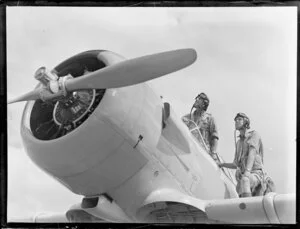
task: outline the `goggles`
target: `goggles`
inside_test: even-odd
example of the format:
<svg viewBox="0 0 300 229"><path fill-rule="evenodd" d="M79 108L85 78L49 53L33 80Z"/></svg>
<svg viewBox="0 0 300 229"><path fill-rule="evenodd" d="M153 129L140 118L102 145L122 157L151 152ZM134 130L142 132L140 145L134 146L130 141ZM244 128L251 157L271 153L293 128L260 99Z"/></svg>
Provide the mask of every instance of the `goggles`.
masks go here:
<svg viewBox="0 0 300 229"><path fill-rule="evenodd" d="M197 95L195 99L196 100L203 99L204 100L208 100L209 102L209 100L205 93L201 93Z"/></svg>
<svg viewBox="0 0 300 229"><path fill-rule="evenodd" d="M238 117L245 118L249 120L249 119L246 114L240 112L239 114L238 112L234 119L235 122Z"/></svg>

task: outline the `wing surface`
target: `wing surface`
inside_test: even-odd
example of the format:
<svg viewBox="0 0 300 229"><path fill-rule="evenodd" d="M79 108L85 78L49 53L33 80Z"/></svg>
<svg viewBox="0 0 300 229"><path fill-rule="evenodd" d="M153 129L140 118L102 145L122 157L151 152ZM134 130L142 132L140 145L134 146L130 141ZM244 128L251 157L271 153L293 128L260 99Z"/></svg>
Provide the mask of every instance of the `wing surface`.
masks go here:
<svg viewBox="0 0 300 229"><path fill-rule="evenodd" d="M147 198L138 212L138 217L141 222L154 223L194 223L225 224L296 224L296 213L295 194L283 194L269 193L264 196L244 198L239 198L216 200L207 201L192 197L174 190L157 190Z"/></svg>
<svg viewBox="0 0 300 229"><path fill-rule="evenodd" d="M292 224L296 223L296 207L295 194L283 194L269 193L264 196L243 198L239 198L219 200L212 201L206 205L205 211L209 219L217 220L230 223L245 224Z"/></svg>

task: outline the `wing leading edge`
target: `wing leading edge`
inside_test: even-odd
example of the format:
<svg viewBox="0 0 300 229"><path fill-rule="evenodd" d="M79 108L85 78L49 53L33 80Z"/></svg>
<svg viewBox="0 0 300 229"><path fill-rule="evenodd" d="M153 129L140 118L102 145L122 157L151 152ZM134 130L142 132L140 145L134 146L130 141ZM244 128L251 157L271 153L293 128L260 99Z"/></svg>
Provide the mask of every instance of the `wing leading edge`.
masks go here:
<svg viewBox="0 0 300 229"><path fill-rule="evenodd" d="M230 223L247 224L292 224L296 223L296 207L295 194L284 194L268 193L267 195L263 196L244 198L238 198L212 201L206 205L205 211L208 217L212 219Z"/></svg>

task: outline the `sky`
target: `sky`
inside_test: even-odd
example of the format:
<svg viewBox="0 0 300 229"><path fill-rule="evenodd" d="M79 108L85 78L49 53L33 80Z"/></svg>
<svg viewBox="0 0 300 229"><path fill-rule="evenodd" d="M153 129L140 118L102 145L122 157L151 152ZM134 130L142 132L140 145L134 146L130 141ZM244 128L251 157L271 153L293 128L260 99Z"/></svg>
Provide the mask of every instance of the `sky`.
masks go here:
<svg viewBox="0 0 300 229"><path fill-rule="evenodd" d="M296 189L296 84L297 32L297 7L291 7L235 7L203 8L198 7L170 8L153 8L67 7L7 7L7 97L12 98L32 90L38 84L32 75L41 65L51 69L66 59L80 52L97 49L109 50L120 54L128 59L155 53L184 48L194 48L197 53L197 59L194 64L182 70L148 82L165 101L169 102L179 117L189 112L197 94L204 91L210 99L208 110L215 118L219 134L219 142L218 153L228 162L232 162L234 155L234 117L239 111L249 115L251 128L259 132L263 140L265 169L275 182L278 193L295 193ZM20 135L20 122L25 102L9 105L7 110L8 132L8 218L33 216L36 212L66 212L71 205L81 202L81 197L72 193L39 169L26 155Z"/></svg>

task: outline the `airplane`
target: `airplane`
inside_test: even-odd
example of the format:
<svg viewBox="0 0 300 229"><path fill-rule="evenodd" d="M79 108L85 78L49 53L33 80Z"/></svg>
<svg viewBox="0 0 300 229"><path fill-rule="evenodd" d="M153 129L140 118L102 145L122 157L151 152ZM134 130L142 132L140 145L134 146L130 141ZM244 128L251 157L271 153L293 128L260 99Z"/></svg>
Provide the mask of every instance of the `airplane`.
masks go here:
<svg viewBox="0 0 300 229"><path fill-rule="evenodd" d="M197 58L196 50L191 49L180 49L144 56L128 60L115 52L104 50L92 50L83 52L69 58L49 71L44 66L38 69L34 76L39 82L35 89L15 99L8 101L8 103L27 101L23 113L21 124L21 136L25 150L30 159L43 171L74 193L83 196L81 203L76 203L65 212L52 214L42 213L27 219L19 219L14 222L24 222L28 220L35 222L75 222L158 223L176 223L283 224L296 223L295 214L296 210L294 193L282 194L272 192L262 196L239 198L236 189L236 181L231 169L224 168L220 169L214 159L208 154L204 141L199 143L179 116L175 114L171 105L153 90L147 81L178 71L194 63ZM225 161L218 155L220 163Z"/></svg>

